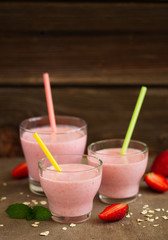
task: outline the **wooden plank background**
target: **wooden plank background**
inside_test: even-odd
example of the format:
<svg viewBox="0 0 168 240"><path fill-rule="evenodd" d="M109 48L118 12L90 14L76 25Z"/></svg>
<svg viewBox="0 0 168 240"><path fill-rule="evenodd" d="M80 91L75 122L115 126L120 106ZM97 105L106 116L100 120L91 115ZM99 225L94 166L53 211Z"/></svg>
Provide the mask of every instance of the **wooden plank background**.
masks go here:
<svg viewBox="0 0 168 240"><path fill-rule="evenodd" d="M28 2L2 1L0 5L0 156L15 156L22 154L18 137L18 127L21 121L29 117L47 114L42 76L43 72L49 72L50 74L56 114L73 115L84 118L88 123L88 144L94 141L109 138L124 138L141 85L148 85L147 95L134 133L133 138L146 142L149 146L151 154L155 154L167 148L168 142L168 47L168 2L148 2L144 3L136 2L64 2L43 1L39 3L35 1Z"/></svg>

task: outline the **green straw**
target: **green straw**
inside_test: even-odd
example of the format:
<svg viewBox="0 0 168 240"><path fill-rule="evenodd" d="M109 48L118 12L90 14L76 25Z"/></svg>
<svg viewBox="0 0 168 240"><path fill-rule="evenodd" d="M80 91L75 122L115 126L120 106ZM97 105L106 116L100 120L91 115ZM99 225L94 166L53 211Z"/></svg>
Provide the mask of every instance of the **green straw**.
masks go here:
<svg viewBox="0 0 168 240"><path fill-rule="evenodd" d="M133 132L138 116L144 99L147 89L147 87L143 86L142 85L141 89L136 105L130 122L127 132L125 137L124 142L122 146L121 155L125 154L125 153L127 149Z"/></svg>

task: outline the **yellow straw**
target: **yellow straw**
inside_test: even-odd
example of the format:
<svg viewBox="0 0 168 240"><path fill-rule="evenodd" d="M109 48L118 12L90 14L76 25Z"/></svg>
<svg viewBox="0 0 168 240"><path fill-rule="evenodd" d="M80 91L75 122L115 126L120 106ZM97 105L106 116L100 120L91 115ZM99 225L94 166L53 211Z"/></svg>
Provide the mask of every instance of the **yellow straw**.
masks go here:
<svg viewBox="0 0 168 240"><path fill-rule="evenodd" d="M53 166L54 166L55 170L59 171L63 171L62 170L52 155L42 140L38 134L39 133L34 133L33 135L36 140L43 151L47 157L50 161Z"/></svg>
<svg viewBox="0 0 168 240"><path fill-rule="evenodd" d="M137 102L131 119L127 132L125 137L124 142L122 146L121 155L125 154L126 151L128 146L134 129L137 119L139 115L140 110L145 96L147 89L147 87L143 86L142 86Z"/></svg>

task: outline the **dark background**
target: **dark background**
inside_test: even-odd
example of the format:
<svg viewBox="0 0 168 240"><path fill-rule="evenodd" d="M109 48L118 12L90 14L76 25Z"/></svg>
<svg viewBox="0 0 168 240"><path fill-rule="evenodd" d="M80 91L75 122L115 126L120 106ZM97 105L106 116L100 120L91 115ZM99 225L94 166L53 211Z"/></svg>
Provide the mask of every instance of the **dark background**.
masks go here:
<svg viewBox="0 0 168 240"><path fill-rule="evenodd" d="M43 85L42 74L47 71L50 75L55 111L56 115L71 115L80 117L86 120L88 124L88 144L94 141L109 138L124 138L141 86L145 85L149 88L132 138L146 142L152 155L167 149L168 137L168 29L168 1L0 1L0 156L14 157L22 155L18 134L19 125L22 120L29 117L47 115L47 109Z"/></svg>

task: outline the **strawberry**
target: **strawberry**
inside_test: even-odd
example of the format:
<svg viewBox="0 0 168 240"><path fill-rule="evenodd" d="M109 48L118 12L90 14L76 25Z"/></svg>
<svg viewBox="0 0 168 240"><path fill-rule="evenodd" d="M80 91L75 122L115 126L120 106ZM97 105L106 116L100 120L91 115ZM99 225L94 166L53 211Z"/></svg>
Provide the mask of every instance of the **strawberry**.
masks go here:
<svg viewBox="0 0 168 240"><path fill-rule="evenodd" d="M113 204L107 207L98 215L101 220L108 221L117 221L121 219L125 216L128 211L128 205L125 203L116 203L118 204Z"/></svg>
<svg viewBox="0 0 168 240"><path fill-rule="evenodd" d="M28 170L26 162L24 162L18 165L12 170L11 174L14 178L18 179L27 177L28 175Z"/></svg>
<svg viewBox="0 0 168 240"><path fill-rule="evenodd" d="M165 151L164 151L161 153L155 158L151 167L151 172L154 172L162 175L166 177L168 177L168 150L167 150Z"/></svg>
<svg viewBox="0 0 168 240"><path fill-rule="evenodd" d="M151 172L145 175L145 181L148 185L151 188L156 191L160 192L164 192L168 190L168 184L167 179L163 176L159 174Z"/></svg>

